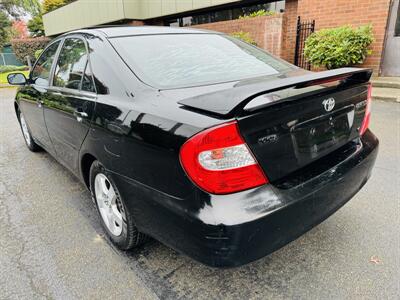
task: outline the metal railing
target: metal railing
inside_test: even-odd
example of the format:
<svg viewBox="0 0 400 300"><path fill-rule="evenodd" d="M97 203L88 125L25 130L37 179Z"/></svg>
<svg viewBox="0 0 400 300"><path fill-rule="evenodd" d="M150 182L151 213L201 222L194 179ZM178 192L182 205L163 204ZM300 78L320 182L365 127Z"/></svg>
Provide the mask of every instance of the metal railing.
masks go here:
<svg viewBox="0 0 400 300"><path fill-rule="evenodd" d="M295 49L295 53L294 64L304 69L310 70L311 69L311 65L306 59L304 53L304 49L306 40L315 30L315 20L309 21L301 22L301 18L299 15L297 22L296 45Z"/></svg>
<svg viewBox="0 0 400 300"><path fill-rule="evenodd" d="M17 59L14 53L0 53L0 65L16 65L18 66L22 64L17 60Z"/></svg>

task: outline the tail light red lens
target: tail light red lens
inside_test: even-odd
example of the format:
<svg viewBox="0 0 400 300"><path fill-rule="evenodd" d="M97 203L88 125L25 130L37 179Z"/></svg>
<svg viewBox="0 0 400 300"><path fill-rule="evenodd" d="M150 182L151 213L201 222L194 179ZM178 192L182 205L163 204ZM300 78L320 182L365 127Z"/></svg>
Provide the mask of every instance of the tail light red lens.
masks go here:
<svg viewBox="0 0 400 300"><path fill-rule="evenodd" d="M181 164L192 181L202 189L213 194L228 194L248 189L268 183L268 180L241 136L236 122L231 122L205 130L195 135L191 138L181 147L180 154Z"/></svg>
<svg viewBox="0 0 400 300"><path fill-rule="evenodd" d="M362 124L360 128L360 135L362 135L365 133L369 126L370 120L371 111L372 93L372 86L370 83L368 86L368 92L366 108L364 118Z"/></svg>

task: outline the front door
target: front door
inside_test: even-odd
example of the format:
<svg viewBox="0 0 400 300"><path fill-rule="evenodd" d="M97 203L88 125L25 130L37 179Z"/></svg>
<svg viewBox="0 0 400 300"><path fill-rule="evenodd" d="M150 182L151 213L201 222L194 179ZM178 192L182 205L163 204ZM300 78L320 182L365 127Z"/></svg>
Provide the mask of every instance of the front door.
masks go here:
<svg viewBox="0 0 400 300"><path fill-rule="evenodd" d="M44 115L49 134L54 146L57 157L62 163L76 173L78 169L78 161L79 151L89 129L91 119L93 115L96 97L88 60L87 50L85 41L79 37L67 37L64 41L55 66L53 80L45 96L44 107Z"/></svg>
<svg viewBox="0 0 400 300"><path fill-rule="evenodd" d="M45 147L48 152L53 152L54 150L45 125L42 105L43 101L43 97L46 93L49 86L49 83L52 66L60 42L58 41L49 46L42 54L35 65L30 75L29 81L27 85L21 88L20 92L18 93L20 108L26 120L32 135L39 144Z"/></svg>
<svg viewBox="0 0 400 300"><path fill-rule="evenodd" d="M388 26L386 37L386 42L383 61L381 75L386 76L400 76L400 9L399 0L394 0L392 3L391 13Z"/></svg>

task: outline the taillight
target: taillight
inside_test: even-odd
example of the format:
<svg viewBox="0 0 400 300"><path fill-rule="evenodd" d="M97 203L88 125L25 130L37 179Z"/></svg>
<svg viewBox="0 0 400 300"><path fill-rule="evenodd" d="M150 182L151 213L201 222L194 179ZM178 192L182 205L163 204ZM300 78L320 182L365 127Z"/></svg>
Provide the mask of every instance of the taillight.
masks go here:
<svg viewBox="0 0 400 300"><path fill-rule="evenodd" d="M181 164L192 181L202 189L213 194L225 194L232 193L248 189L268 183L268 180L242 138L239 132L238 127L236 122L231 122L222 125L210 128L197 134L192 137L181 147L180 154Z"/></svg>
<svg viewBox="0 0 400 300"><path fill-rule="evenodd" d="M369 83L368 88L367 101L364 118L361 126L359 131L360 133L360 135L363 135L365 133L369 126L370 120L371 111L372 93L372 85L370 84Z"/></svg>

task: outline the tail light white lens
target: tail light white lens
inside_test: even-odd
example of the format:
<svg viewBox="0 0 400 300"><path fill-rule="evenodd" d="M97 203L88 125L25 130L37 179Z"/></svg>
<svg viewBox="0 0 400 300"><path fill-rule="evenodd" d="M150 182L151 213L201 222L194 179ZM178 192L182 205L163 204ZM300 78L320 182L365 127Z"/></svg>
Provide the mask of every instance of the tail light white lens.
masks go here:
<svg viewBox="0 0 400 300"><path fill-rule="evenodd" d="M362 124L360 128L360 135L362 135L365 133L369 126L371 113L372 92L372 85L370 84L369 83L368 88L367 102L366 106L364 118Z"/></svg>
<svg viewBox="0 0 400 300"><path fill-rule="evenodd" d="M194 183L207 192L214 194L225 194L232 193L248 189L268 183L268 180L242 138L239 132L236 121L202 131L191 138L183 145L180 151L180 157L182 165L188 175Z"/></svg>
<svg viewBox="0 0 400 300"><path fill-rule="evenodd" d="M256 162L251 154L245 144L229 147L212 150L204 151L200 153L198 158L200 164L204 169L216 171L221 170L225 170L243 167L256 164Z"/></svg>

